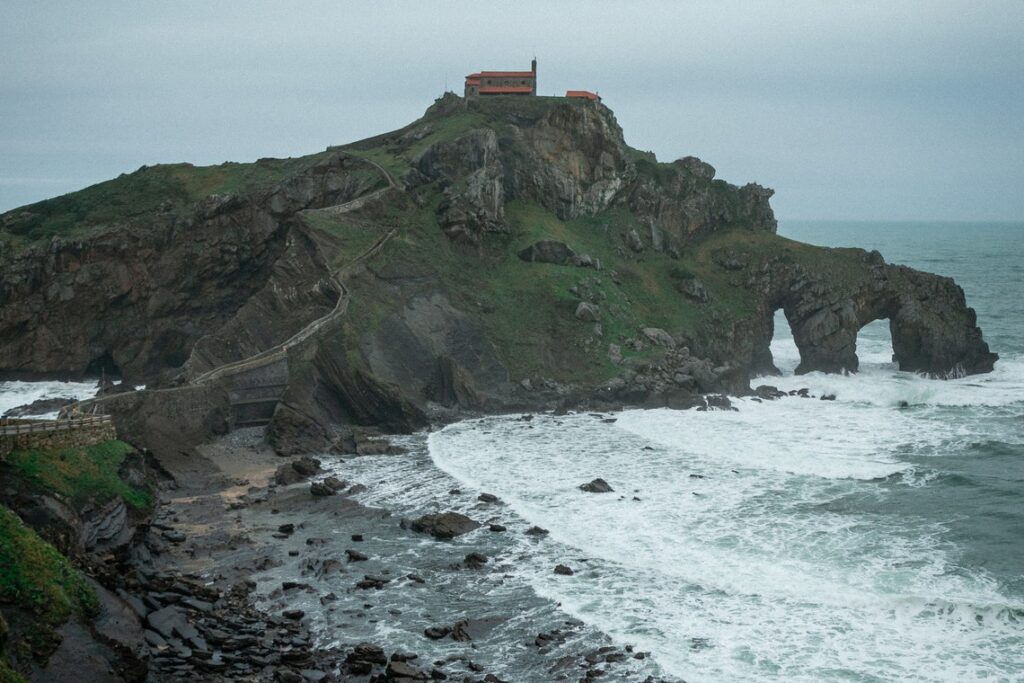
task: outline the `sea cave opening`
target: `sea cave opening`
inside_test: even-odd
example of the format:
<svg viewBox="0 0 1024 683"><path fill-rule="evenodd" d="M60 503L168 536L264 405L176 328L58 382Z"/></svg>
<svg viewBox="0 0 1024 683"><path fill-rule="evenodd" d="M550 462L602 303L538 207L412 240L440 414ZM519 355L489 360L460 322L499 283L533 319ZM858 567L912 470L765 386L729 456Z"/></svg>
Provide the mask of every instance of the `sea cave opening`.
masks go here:
<svg viewBox="0 0 1024 683"><path fill-rule="evenodd" d="M890 370L898 368L898 363L895 361L890 323L889 318L879 318L861 327L857 334L856 341L856 352L860 371L870 368Z"/></svg>
<svg viewBox="0 0 1024 683"><path fill-rule="evenodd" d="M793 375L801 359L799 350L796 344L792 330L783 310L780 308L775 312L772 320L773 324L773 334L770 344L771 361L782 375Z"/></svg>
<svg viewBox="0 0 1024 683"><path fill-rule="evenodd" d="M104 377L109 380L119 380L122 376L122 372L120 368L114 360L110 351L106 351L88 363L87 367L84 373L85 377L98 379Z"/></svg>

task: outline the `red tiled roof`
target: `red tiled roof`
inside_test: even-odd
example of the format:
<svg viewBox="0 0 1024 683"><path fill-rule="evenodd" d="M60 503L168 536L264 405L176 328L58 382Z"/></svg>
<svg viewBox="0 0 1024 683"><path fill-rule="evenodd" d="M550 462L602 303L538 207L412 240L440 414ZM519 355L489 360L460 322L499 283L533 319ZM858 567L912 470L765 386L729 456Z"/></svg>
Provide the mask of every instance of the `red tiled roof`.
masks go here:
<svg viewBox="0 0 1024 683"><path fill-rule="evenodd" d="M596 94L589 91L581 90L567 90L565 97L576 98L582 98L595 101L600 100L600 97Z"/></svg>
<svg viewBox="0 0 1024 683"><path fill-rule="evenodd" d="M535 76L535 73L531 71L484 71L479 73L471 74L471 76L508 78L531 78Z"/></svg>
<svg viewBox="0 0 1024 683"><path fill-rule="evenodd" d="M480 94L528 94L533 92L533 88L529 86L482 86L478 89Z"/></svg>

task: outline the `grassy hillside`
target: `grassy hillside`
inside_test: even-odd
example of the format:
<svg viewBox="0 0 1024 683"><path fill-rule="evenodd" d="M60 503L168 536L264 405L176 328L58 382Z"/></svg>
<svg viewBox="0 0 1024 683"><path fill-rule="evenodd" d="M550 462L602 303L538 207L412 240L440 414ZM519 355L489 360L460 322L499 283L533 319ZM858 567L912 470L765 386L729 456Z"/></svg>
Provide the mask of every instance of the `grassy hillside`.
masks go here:
<svg viewBox="0 0 1024 683"><path fill-rule="evenodd" d="M15 450L6 457L6 466L9 476L21 477L30 487L54 494L76 506L89 502L104 503L116 497L122 497L128 505L137 509L143 509L152 505L153 497L150 491L132 486L119 477L119 471L127 456L136 449L125 442L115 440L91 446L51 450Z"/></svg>
<svg viewBox="0 0 1024 683"><path fill-rule="evenodd" d="M738 275L724 270L711 259L713 250L734 246L786 250L803 255L805 246L769 234L732 231L683 253L679 259L649 249L639 256L623 249L620 232L637 226L627 210L615 209L590 217L565 222L535 204L515 200L505 207L510 233L489 235L478 251L444 240L435 218L435 205L397 209L382 222L367 226L352 218L310 215L309 223L338 237L354 253L368 245L389 226L400 230L373 264L373 268L432 274L442 282L448 295L460 309L471 312L498 349L501 359L516 377L555 373L555 379L605 380L620 370L608 360L608 343L620 344L639 335L642 327L660 327L672 333L692 337L721 328L721 323L743 319L753 312L751 299L743 293ZM366 334L406 303L399 293L380 286L369 277L352 281L353 295L348 317L351 328ZM578 253L600 260L602 269L524 262L517 253L541 238L562 241ZM594 325L578 321L573 314L581 298L596 302L601 310L600 338ZM697 278L709 289L710 302L700 304L684 296L677 288L682 280ZM659 351L649 346L640 353L623 346L623 356L649 356Z"/></svg>
<svg viewBox="0 0 1024 683"><path fill-rule="evenodd" d="M4 624L0 624L0 682L22 680L10 667L7 659L13 651L19 659L26 660L34 656L45 656L60 643L56 631L71 615L92 616L98 608L95 594L82 576L63 555L29 528L10 510L0 505L0 599L11 622L9 629L18 631L20 637L11 642Z"/></svg>
<svg viewBox="0 0 1024 683"><path fill-rule="evenodd" d="M44 660L60 642L57 629L73 616L91 618L97 611L96 596L86 580L68 558L21 521L17 514L0 504L0 660L0 683L13 683L23 680L10 666L9 659L13 654L19 661ZM53 496L78 511L120 497L133 510L146 510L154 504L153 491L130 484L121 477L123 466L135 449L127 443L115 440L87 447L50 450L15 450L0 465L0 478L25 494Z"/></svg>
<svg viewBox="0 0 1024 683"><path fill-rule="evenodd" d="M253 163L226 163L215 166L198 167L188 163L145 166L131 173L64 195L15 209L0 216L0 239L16 246L49 239L54 236L69 238L82 237L163 211L183 211L210 195L241 192L269 186L314 164L325 156L326 152L297 158L281 159L262 159Z"/></svg>

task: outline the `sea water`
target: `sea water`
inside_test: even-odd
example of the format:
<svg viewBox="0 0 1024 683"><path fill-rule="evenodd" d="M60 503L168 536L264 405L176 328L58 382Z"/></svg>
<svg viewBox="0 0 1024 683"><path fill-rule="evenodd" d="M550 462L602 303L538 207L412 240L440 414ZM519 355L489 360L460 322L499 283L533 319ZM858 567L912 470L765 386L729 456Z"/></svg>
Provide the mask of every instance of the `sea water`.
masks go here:
<svg viewBox="0 0 1024 683"><path fill-rule="evenodd" d="M551 530L552 541L520 575L539 594L560 602L564 610L618 639L650 650L666 673L692 681L924 681L1024 681L1024 267L1024 225L807 223L782 226L781 234L816 244L880 249L886 259L957 278L991 346L1001 357L993 373L944 382L898 371L891 359L891 339L886 322L871 323L857 337L861 371L854 375L792 375L799 358L784 317L778 317L772 351L784 376L762 380L786 390L808 387L812 395L834 394L835 401L793 397L775 401L735 400L737 411L632 410L609 422L586 416L488 419L454 425L429 436L432 462L464 485L502 496L522 518ZM551 573L550 564L568 557L586 558L586 570L567 580ZM586 494L577 486L599 475L614 487L613 494Z"/></svg>
<svg viewBox="0 0 1024 683"><path fill-rule="evenodd" d="M98 386L98 381L0 381L0 416L13 408L29 404L40 399L61 398L77 400L81 400L95 396ZM57 417L58 411L47 411L25 417L49 419Z"/></svg>

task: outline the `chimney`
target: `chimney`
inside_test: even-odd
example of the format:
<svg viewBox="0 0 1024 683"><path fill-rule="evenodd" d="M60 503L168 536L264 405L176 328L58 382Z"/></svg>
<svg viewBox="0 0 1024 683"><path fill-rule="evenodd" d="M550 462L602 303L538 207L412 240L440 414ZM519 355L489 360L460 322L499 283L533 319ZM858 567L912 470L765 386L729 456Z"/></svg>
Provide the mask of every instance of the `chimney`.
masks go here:
<svg viewBox="0 0 1024 683"><path fill-rule="evenodd" d="M531 71L535 76L537 69L537 61L535 57L534 57L531 63Z"/></svg>

